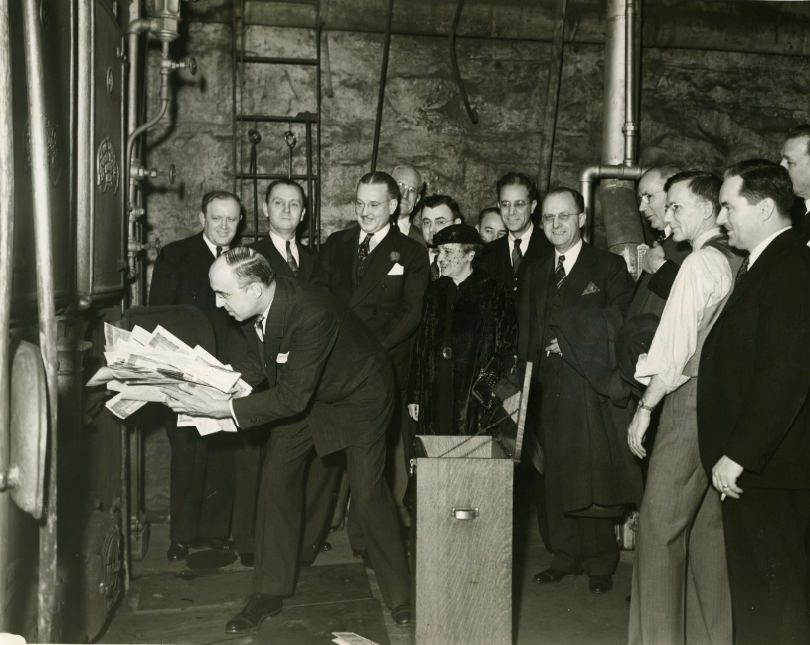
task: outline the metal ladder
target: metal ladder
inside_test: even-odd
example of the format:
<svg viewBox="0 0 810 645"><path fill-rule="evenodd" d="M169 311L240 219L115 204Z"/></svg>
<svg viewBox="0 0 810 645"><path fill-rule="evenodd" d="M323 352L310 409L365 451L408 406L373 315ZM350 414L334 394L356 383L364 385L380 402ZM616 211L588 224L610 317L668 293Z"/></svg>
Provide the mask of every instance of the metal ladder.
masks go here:
<svg viewBox="0 0 810 645"><path fill-rule="evenodd" d="M311 5L314 15L311 29L313 33L315 54L314 58L267 56L246 52L246 36L248 28L262 26L257 23L248 23L246 10L249 0L232 0L232 145L233 193L242 194L247 181L250 191L250 200L244 200L248 222L242 237L248 241L258 239L266 233L267 227L260 216L264 187L259 188L259 181L268 182L277 179L292 179L304 185L307 199L307 245L316 250L320 244L321 142L321 38L322 26L319 0L275 0L276 4ZM280 114L269 111L279 106L273 105L247 113L243 112L245 91L257 90L247 82L251 70L257 70L260 66L284 66L290 68L314 68L314 85L311 89L314 96L315 110L303 110L293 114ZM288 160L286 172L259 172L259 160L258 145L263 141L274 141L267 134L277 134L285 125L287 130L282 134ZM300 170L301 161L296 158L299 136L303 134L305 170ZM247 142L250 146L247 169L244 168L243 146ZM300 169L294 172L296 164Z"/></svg>

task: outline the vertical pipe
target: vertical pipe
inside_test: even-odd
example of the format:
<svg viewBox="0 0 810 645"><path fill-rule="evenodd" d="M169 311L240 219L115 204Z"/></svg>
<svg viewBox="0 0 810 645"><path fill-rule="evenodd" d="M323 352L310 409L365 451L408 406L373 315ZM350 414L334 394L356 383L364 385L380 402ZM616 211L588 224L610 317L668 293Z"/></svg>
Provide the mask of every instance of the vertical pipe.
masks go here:
<svg viewBox="0 0 810 645"><path fill-rule="evenodd" d="M386 31L381 68L378 95L377 107L373 140L373 144L370 170L374 172L376 168L382 119L385 91L387 79L388 60L389 56L392 30L393 4L395 0L389 0Z"/></svg>
<svg viewBox="0 0 810 645"><path fill-rule="evenodd" d="M320 199L321 187L323 179L322 175L323 171L321 161L321 130L322 120L321 116L322 106L322 97L321 84L322 80L321 69L321 41L323 24L320 17L320 3L316 3L316 58L318 62L316 69L316 97L317 123L317 180L314 187L314 193L308 196L310 200L310 234L309 245L317 251L320 245ZM328 48L326 58L328 64Z"/></svg>
<svg viewBox="0 0 810 645"><path fill-rule="evenodd" d="M623 162L624 143L622 133L625 104L625 0L607 0L607 13L605 39L605 69L604 102L601 165L615 165Z"/></svg>
<svg viewBox="0 0 810 645"><path fill-rule="evenodd" d="M76 168L76 196L77 228L76 233L77 255L76 275L77 283L77 298L81 301L89 301L92 288L92 190L92 174L91 91L92 45L91 33L92 15L91 0L79 0L77 16L77 73Z"/></svg>
<svg viewBox="0 0 810 645"><path fill-rule="evenodd" d="M231 75L232 83L231 91L232 105L232 163L233 173L232 192L237 195L237 175L239 171L237 163L237 90L237 0L232 0L232 42Z"/></svg>
<svg viewBox="0 0 810 645"><path fill-rule="evenodd" d="M0 94L0 491L5 488L9 456L10 426L9 407L6 403L9 399L9 338L12 285L14 210L14 176L11 65L10 28L8 0L0 0L0 62Z"/></svg>
<svg viewBox="0 0 810 645"><path fill-rule="evenodd" d="M54 642L52 633L57 581L57 461L58 383L57 324L55 311L52 255L51 199L44 86L45 88L38 0L25 0L23 4L24 28L24 42L29 115L31 126L31 164L38 308L40 337L39 341L46 375L49 412L49 457L46 470L48 478L46 517L40 532L38 639L42 642Z"/></svg>
<svg viewBox="0 0 810 645"><path fill-rule="evenodd" d="M635 164L636 154L635 148L637 131L635 113L636 83L635 31L635 0L626 0L625 15L625 121L623 129L624 137L624 165L629 166Z"/></svg>
<svg viewBox="0 0 810 645"><path fill-rule="evenodd" d="M564 41L565 23L567 8L567 0L557 0L557 17L552 38L552 44L551 63L549 67L545 94L546 98L543 117L543 124L541 144L540 166L538 170L537 184L541 194L546 194L550 184L559 100L564 53Z"/></svg>
<svg viewBox="0 0 810 645"><path fill-rule="evenodd" d="M632 13L628 8L628 3L634 0L608 0L605 43L605 109L603 123L602 152L602 165L633 168L632 154L627 164L626 155L628 148L632 152L632 139L623 132L627 119L626 108L632 97L628 99L629 83L628 73L632 76L632 58L627 40L628 28L628 18ZM612 251L630 260L636 257L635 247L643 238L640 224L637 214L637 204L633 183L620 173L614 173L602 181L596 193L596 215L593 228L594 244L606 246Z"/></svg>
<svg viewBox="0 0 810 645"><path fill-rule="evenodd" d="M306 151L306 183L307 197L311 202L313 187L313 171L312 156L313 152L312 137L312 121L308 118L305 125ZM314 234L314 215L310 210L308 227L309 237L309 244L312 245L312 238Z"/></svg>

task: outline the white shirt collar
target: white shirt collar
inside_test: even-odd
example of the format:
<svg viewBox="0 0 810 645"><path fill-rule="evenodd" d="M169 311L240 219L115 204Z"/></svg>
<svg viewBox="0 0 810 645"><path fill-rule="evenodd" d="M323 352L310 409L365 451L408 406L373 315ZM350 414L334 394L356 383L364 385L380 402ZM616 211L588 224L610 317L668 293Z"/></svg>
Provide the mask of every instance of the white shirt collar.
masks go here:
<svg viewBox="0 0 810 645"><path fill-rule="evenodd" d="M698 236L691 245L693 250L696 251L703 247L706 241L716 236L721 234L721 230L719 226L715 226L699 235Z"/></svg>
<svg viewBox="0 0 810 645"><path fill-rule="evenodd" d="M412 223L410 219L410 215L405 217L399 217L397 221L397 226L399 230L403 235L408 236Z"/></svg>
<svg viewBox="0 0 810 645"><path fill-rule="evenodd" d="M261 322L262 335L262 339L266 332L267 318L270 308L272 304L272 300L271 302L263 312L260 317L260 318L255 321L254 324L256 326L258 332L258 323Z"/></svg>
<svg viewBox="0 0 810 645"><path fill-rule="evenodd" d="M562 265L564 266L566 275L569 275L575 264L581 251L583 243L581 237L574 245L562 254L555 249L555 253L554 266L556 267L557 264L561 255L565 258Z"/></svg>
<svg viewBox="0 0 810 645"><path fill-rule="evenodd" d="M750 269L758 258L767 247L778 235L791 228L791 226L785 226L764 239L749 253L748 264L748 268Z"/></svg>
<svg viewBox="0 0 810 645"><path fill-rule="evenodd" d="M204 232L202 236L206 245L209 249L214 257L217 257L217 245L210 241ZM230 248L228 245L221 246L222 254Z"/></svg>
<svg viewBox="0 0 810 645"><path fill-rule="evenodd" d="M272 231L268 231L268 235L274 247L286 261L286 240ZM300 261L297 244L294 238L289 241L292 255L296 262Z"/></svg>
<svg viewBox="0 0 810 645"><path fill-rule="evenodd" d="M529 226L519 238L514 235L511 231L508 231L507 235L509 242L509 247L510 253L514 246L514 241L517 239L521 239L520 249L522 254L525 255L528 248L534 227L533 223L530 220Z"/></svg>
<svg viewBox="0 0 810 645"><path fill-rule="evenodd" d="M373 234L369 244L369 252L371 252L385 237L388 233L391 227L390 223L387 223L385 226ZM367 233L360 228L360 234L358 244L358 247L366 237Z"/></svg>

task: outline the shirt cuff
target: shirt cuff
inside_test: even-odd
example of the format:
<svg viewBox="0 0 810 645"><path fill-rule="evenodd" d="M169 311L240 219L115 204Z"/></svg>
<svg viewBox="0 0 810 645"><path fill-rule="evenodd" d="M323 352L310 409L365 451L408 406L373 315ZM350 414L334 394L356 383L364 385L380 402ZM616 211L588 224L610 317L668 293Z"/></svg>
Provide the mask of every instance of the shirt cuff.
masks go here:
<svg viewBox="0 0 810 645"><path fill-rule="evenodd" d="M229 399L229 408L231 416L236 426L239 427L239 423L235 414L233 407L233 399Z"/></svg>
<svg viewBox="0 0 810 645"><path fill-rule="evenodd" d="M649 354L644 353L639 355L634 376L637 381L644 385L649 385L652 377L657 376L661 381L666 389L667 393L673 392L689 380L690 377L680 374L675 374L670 370L662 369L649 359Z"/></svg>

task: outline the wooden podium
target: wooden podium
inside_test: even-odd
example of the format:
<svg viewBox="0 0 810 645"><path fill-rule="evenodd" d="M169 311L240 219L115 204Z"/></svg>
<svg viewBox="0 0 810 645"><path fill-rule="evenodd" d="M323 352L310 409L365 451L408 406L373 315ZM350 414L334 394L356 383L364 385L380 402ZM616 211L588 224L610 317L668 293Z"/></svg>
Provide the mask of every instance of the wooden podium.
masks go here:
<svg viewBox="0 0 810 645"><path fill-rule="evenodd" d="M528 363L520 380L522 387L504 401L498 412L501 418L494 435L458 436L418 436L423 456L416 459L416 486L417 514L416 531L415 642L419 645L509 645L512 641L512 568L514 463L520 459L532 365Z"/></svg>

